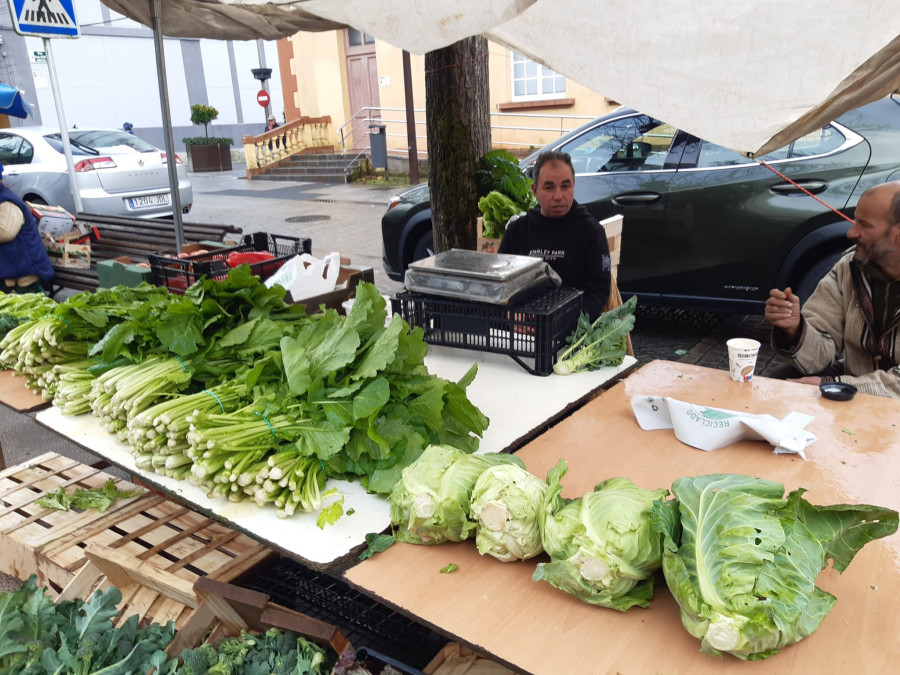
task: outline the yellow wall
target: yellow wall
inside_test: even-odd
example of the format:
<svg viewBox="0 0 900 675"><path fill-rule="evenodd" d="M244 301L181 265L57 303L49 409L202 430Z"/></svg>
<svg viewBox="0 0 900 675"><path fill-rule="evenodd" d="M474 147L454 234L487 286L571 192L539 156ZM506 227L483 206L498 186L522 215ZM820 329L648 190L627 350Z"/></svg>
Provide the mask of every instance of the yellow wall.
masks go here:
<svg viewBox="0 0 900 675"><path fill-rule="evenodd" d="M347 111L349 106L346 88L343 83L346 79L346 68L342 34L336 31L318 33L300 32L289 38L294 51L291 61L291 72L297 81L297 91L294 102L299 109L302 116L316 117L330 115L332 120L332 126L335 132L349 115Z"/></svg>
<svg viewBox="0 0 900 675"><path fill-rule="evenodd" d="M501 114L500 105L510 103L511 93L510 51L496 43L489 43L490 106L493 143L495 147L505 147L521 155L545 144L588 120L570 118L570 116L598 117L615 107L603 96L567 79L565 98L573 101L563 107L540 105ZM342 32L337 31L321 33L299 33L291 38L294 49L292 70L298 81L297 103L303 115L331 115L335 132L350 115ZM383 109L382 117L387 127L387 143L390 153L406 155L408 146L406 125L402 51L384 42L376 41L380 102ZM417 141L420 157L425 155L425 117L424 56L411 54L411 62ZM498 127L517 127L511 130Z"/></svg>

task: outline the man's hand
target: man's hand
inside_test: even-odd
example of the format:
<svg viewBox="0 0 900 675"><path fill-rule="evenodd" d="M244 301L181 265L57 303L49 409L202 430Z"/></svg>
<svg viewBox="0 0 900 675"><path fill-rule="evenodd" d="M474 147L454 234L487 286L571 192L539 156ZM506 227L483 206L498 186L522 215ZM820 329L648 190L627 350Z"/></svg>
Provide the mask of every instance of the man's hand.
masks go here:
<svg viewBox="0 0 900 675"><path fill-rule="evenodd" d="M776 289L771 290L765 308L765 317L772 325L781 329L792 343L799 338L801 325L800 300L788 287L783 291Z"/></svg>
<svg viewBox="0 0 900 675"><path fill-rule="evenodd" d="M816 386L820 385L822 381L822 378L817 376L805 376L807 377L795 378L787 378L786 381Z"/></svg>

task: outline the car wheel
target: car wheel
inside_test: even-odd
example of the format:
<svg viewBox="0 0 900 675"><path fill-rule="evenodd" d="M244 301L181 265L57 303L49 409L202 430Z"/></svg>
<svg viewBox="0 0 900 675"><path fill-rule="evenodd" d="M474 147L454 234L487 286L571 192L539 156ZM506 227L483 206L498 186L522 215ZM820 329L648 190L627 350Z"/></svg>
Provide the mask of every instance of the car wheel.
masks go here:
<svg viewBox="0 0 900 675"><path fill-rule="evenodd" d="M802 305L812 295L818 283L840 258L843 254L843 250L838 250L828 254L818 260L801 276L798 284L794 291L799 297Z"/></svg>
<svg viewBox="0 0 900 675"><path fill-rule="evenodd" d="M412 258L410 262L413 262L433 255L434 249L433 232L429 229L418 241L414 249Z"/></svg>

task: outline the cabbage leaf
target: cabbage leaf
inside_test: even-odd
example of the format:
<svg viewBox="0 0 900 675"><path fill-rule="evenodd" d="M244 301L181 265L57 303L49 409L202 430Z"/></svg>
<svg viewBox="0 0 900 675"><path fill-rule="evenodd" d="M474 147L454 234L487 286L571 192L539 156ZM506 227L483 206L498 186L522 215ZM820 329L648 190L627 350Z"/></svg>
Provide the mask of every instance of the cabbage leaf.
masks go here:
<svg viewBox="0 0 900 675"><path fill-rule="evenodd" d="M576 499L561 498L561 479L568 469L562 459L548 476L548 488L541 514L541 535L544 548L551 558L551 562L538 564L533 576L536 581L543 580L589 603L624 611L634 606L647 607L653 591L653 574L661 566L662 542L660 534L652 529L651 515L654 501L665 499L666 489L644 490L625 478L611 478L596 485L594 491Z"/></svg>
<svg viewBox="0 0 900 675"><path fill-rule="evenodd" d="M450 445L430 445L423 450L421 455L401 472L401 478L390 494L391 522L397 527L396 540L404 543L431 544L465 540L474 532L475 524L469 517L471 494L478 477L489 467L498 464L511 463L524 466L522 460L510 454L492 453L470 455Z"/></svg>
<svg viewBox="0 0 900 675"><path fill-rule="evenodd" d="M676 479L671 489L676 501L654 504L653 525L664 537L663 570L666 582L678 602L684 627L701 641L701 652L719 655L724 651L746 660L760 660L774 655L782 648L808 636L817 628L837 598L815 587L816 576L831 558L835 569L842 572L867 542L895 533L899 524L897 511L866 505L814 506L803 498L803 488L784 495L784 486L778 482L736 474L719 474Z"/></svg>
<svg viewBox="0 0 900 675"><path fill-rule="evenodd" d="M547 488L544 481L515 464L500 464L489 468L481 474L475 484L471 499L470 516L476 523L476 546L482 555L488 554L504 562L529 559L543 552L540 533L539 514Z"/></svg>

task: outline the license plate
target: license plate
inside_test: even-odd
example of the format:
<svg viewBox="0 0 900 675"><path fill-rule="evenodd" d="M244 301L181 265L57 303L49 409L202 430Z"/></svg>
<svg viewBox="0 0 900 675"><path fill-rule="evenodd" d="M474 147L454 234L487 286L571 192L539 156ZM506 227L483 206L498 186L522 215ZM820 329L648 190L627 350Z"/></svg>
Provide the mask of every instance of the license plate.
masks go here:
<svg viewBox="0 0 900 675"><path fill-rule="evenodd" d="M127 203L132 210L136 210L146 208L158 206L166 206L170 204L170 194L167 193L130 198L127 199Z"/></svg>

